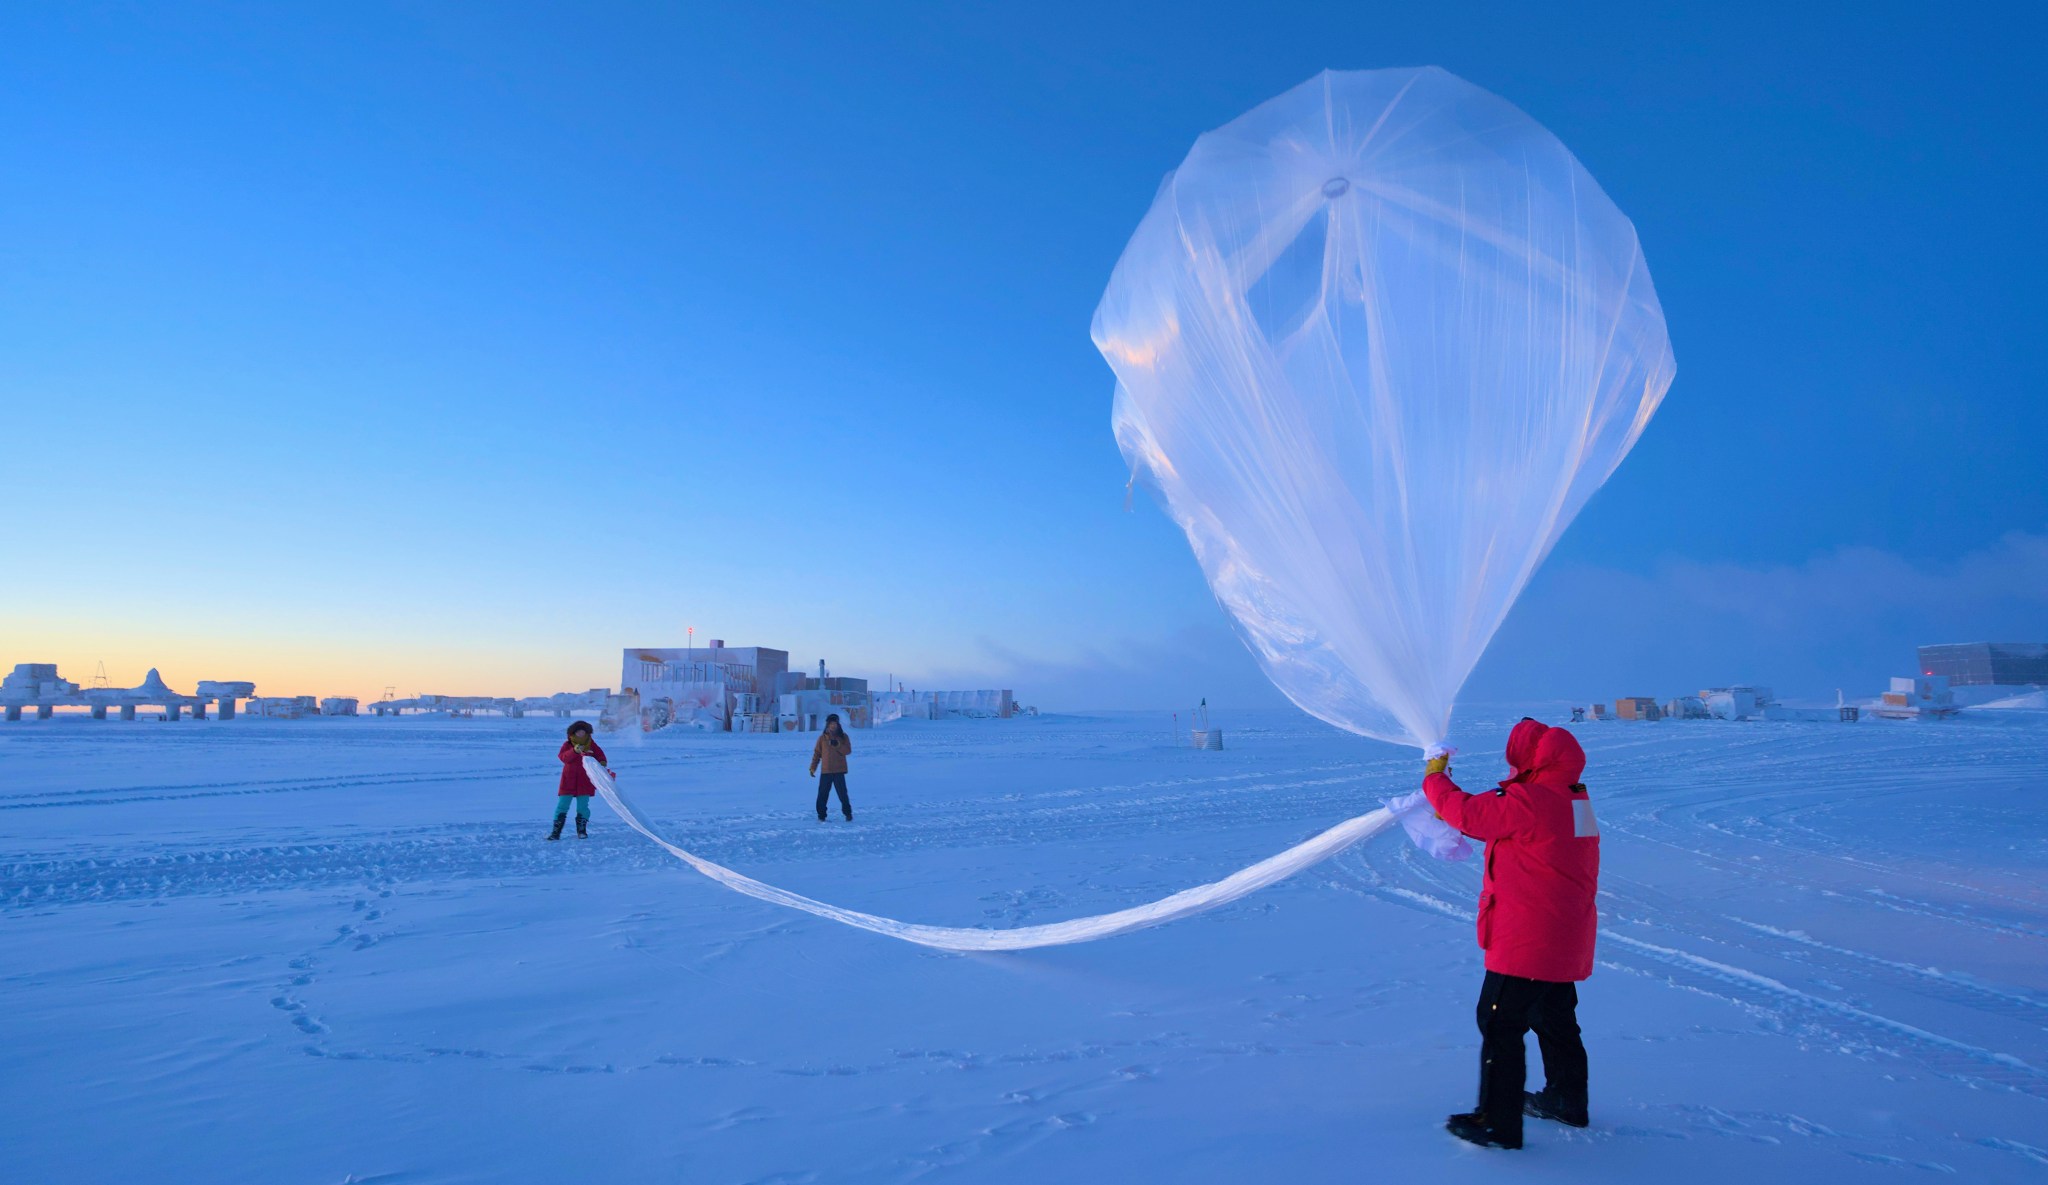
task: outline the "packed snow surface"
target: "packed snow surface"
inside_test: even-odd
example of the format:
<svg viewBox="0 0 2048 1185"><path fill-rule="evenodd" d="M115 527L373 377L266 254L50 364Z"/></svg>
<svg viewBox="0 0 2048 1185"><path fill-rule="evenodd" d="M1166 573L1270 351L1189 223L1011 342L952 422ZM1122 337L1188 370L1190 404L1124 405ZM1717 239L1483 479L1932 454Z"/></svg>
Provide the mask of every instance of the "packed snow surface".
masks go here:
<svg viewBox="0 0 2048 1185"><path fill-rule="evenodd" d="M1581 990L1595 1122L1584 1132L1532 1121L1521 1153L1471 1149L1441 1132L1442 1116L1473 1101L1479 956L1470 935L1479 864L1435 861L1393 833L1213 912L1102 942L1021 953L958 956L913 946L727 892L596 807L590 840L548 843L560 722L360 718L123 723L68 719L0 725L0 1142L7 1181L399 1182L981 1182L1732 1181L2048 1180L2048 712L2007 709L1933 723L1611 723L1580 726L1604 834L1601 964ZM1191 751L1164 714L915 723L863 734L850 777L856 822L815 822L808 736L683 734L610 748L624 787L664 833L717 863L835 905L938 925L1010 927L1117 910L1226 875L1417 784L1414 750L1361 741L1292 713L1230 716L1231 750ZM1501 776L1497 745L1522 706L1465 711L1452 728L1467 786Z"/></svg>

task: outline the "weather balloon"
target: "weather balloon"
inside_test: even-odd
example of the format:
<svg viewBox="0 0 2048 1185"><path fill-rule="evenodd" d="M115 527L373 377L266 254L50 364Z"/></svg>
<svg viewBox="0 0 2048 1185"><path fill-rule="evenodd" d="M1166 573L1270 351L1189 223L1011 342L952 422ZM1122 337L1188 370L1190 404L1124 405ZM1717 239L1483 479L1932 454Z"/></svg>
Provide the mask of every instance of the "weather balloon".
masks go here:
<svg viewBox="0 0 2048 1185"><path fill-rule="evenodd" d="M1671 383L1675 367L1664 320L1633 226L1561 141L1513 105L1438 68L1326 72L1202 137L1163 184L1116 266L1093 320L1093 339L1117 376L1113 427L1134 475L1152 485L1185 532L1213 590L1274 683L1305 711L1361 735L1428 746L1442 742L1456 695L1515 600L1569 523L1634 445Z"/></svg>

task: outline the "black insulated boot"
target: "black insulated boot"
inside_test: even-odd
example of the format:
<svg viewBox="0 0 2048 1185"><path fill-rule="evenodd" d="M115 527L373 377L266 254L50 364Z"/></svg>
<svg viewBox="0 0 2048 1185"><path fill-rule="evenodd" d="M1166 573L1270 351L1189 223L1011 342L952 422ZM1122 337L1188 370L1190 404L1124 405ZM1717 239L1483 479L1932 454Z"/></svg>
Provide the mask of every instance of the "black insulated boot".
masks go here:
<svg viewBox="0 0 2048 1185"><path fill-rule="evenodd" d="M1520 1134L1500 1132L1487 1122L1483 1113L1474 1112L1457 1114L1448 1117L1445 1127L1449 1133L1461 1139L1480 1146L1507 1149L1519 1149L1523 1146Z"/></svg>
<svg viewBox="0 0 2048 1185"><path fill-rule="evenodd" d="M546 838L550 841L559 841L565 821L565 817L559 815L555 817L552 830Z"/></svg>
<svg viewBox="0 0 2048 1185"><path fill-rule="evenodd" d="M588 821L587 817L579 816L576 821L576 831L578 838L588 838Z"/></svg>
<svg viewBox="0 0 2048 1185"><path fill-rule="evenodd" d="M1547 1086L1539 1092L1525 1093L1523 1111L1526 1116L1552 1120L1577 1129L1589 1126L1587 1098L1584 1092L1571 1092Z"/></svg>

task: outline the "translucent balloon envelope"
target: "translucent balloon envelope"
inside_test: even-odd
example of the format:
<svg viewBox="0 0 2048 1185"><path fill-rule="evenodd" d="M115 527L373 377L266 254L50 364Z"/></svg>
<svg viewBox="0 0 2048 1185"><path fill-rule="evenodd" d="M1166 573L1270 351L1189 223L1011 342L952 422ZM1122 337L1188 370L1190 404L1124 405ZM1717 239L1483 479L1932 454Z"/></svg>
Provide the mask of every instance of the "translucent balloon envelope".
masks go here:
<svg viewBox="0 0 2048 1185"><path fill-rule="evenodd" d="M1325 73L1203 136L1161 188L1119 262L1095 315L1092 337L1118 377L1113 426L1135 476L1147 476L1186 533L1212 587L1274 683L1305 711L1358 734L1427 746L1443 740L1454 698L1514 601L1568 524L1636 442L1676 372L1665 323L1632 225L1561 142L1515 106L1437 68Z"/></svg>

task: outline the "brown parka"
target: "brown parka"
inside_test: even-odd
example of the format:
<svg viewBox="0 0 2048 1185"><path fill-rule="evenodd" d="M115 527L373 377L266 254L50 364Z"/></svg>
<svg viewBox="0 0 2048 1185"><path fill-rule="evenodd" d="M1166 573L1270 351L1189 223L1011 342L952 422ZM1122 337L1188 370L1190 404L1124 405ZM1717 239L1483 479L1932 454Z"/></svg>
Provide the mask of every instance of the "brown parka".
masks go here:
<svg viewBox="0 0 2048 1185"><path fill-rule="evenodd" d="M852 752L850 738L843 729L836 734L829 732L822 733L815 744L811 764L811 773L818 773L821 765L823 772L829 774L845 774L848 769L846 757Z"/></svg>

